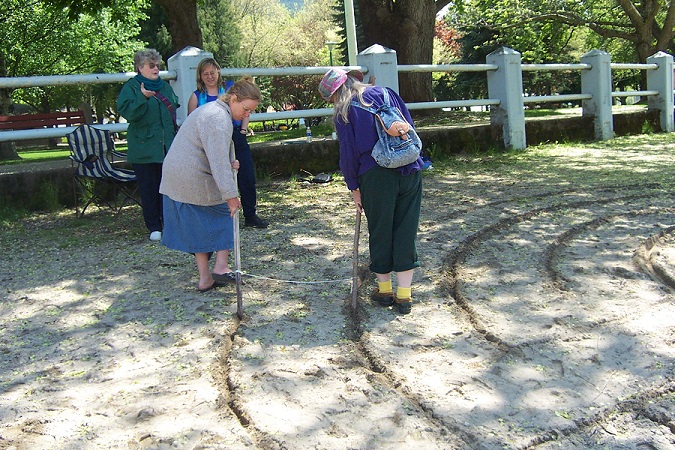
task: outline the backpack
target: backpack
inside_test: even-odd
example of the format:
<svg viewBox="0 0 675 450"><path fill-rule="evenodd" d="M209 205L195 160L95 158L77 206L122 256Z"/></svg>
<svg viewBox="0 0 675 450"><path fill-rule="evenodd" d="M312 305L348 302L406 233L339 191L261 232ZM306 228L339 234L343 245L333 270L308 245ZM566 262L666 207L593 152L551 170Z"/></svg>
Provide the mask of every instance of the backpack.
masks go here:
<svg viewBox="0 0 675 450"><path fill-rule="evenodd" d="M368 111L375 115L376 128L379 138L372 150L371 155L380 166L388 168L398 168L416 161L420 156L422 148L422 143L414 128L410 125L397 107L390 105L389 99L388 88L383 88L384 98L384 104L378 108L367 107L356 101L352 100L351 105Z"/></svg>

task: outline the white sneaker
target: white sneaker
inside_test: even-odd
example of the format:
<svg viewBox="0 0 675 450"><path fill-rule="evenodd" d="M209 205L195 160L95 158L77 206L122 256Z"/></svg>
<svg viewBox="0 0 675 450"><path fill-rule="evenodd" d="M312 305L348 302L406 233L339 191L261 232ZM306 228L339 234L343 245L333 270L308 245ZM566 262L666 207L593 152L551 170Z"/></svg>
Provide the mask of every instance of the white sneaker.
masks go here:
<svg viewBox="0 0 675 450"><path fill-rule="evenodd" d="M152 241L160 241L162 236L162 232L160 231L154 231L150 233L149 239Z"/></svg>

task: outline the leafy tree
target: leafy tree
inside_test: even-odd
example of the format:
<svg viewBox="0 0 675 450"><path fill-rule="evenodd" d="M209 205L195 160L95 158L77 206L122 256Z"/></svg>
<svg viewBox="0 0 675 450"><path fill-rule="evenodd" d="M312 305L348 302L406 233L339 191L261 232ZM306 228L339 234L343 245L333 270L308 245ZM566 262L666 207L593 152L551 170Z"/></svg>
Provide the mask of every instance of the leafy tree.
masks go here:
<svg viewBox="0 0 675 450"><path fill-rule="evenodd" d="M140 30L137 39L146 43L148 48L153 48L159 52L165 62L174 54L173 47L172 38L165 24L169 21L166 13L162 7L157 3L148 2L144 12L146 17L140 22Z"/></svg>
<svg viewBox="0 0 675 450"><path fill-rule="evenodd" d="M121 67L130 66L133 51L142 45L131 38L138 33L137 23L142 16L137 6L121 6L122 10L104 7L97 15L79 14L73 20L69 11L54 6L50 3L37 0L26 2L15 0L5 0L0 7L0 45L0 68L3 76L10 77L101 72L119 72ZM86 102L103 111L111 97L110 90L115 88L92 85L88 86L53 86L4 90L0 94L1 114L12 112L13 101L25 103L40 112L49 112L66 107L77 108L81 102ZM0 151L0 158L15 158L16 154L11 145L3 145Z"/></svg>
<svg viewBox="0 0 675 450"><path fill-rule="evenodd" d="M171 37L173 52L174 54L188 45L203 48L202 35L197 18L197 0L149 0L163 8L167 19L166 26ZM71 19L75 19L81 13L96 15L102 9L109 7L123 15L123 7L134 6L126 0L50 0L55 7L67 10ZM114 18L121 21L120 14Z"/></svg>
<svg viewBox="0 0 675 450"><path fill-rule="evenodd" d="M360 28L357 33L363 37L359 42L359 47L365 48L373 44L378 43L396 50L401 64L431 63L433 54L433 33L436 13L453 0L360 0L357 5ZM197 18L197 0L151 0L163 7L167 15L167 28L172 38L174 53L188 45L203 48L202 35ZM255 24L243 24L244 35L252 38L247 43L253 45L243 49L243 61L257 59L267 60L275 53L272 43L276 46L288 45L273 35L254 35L258 29L263 28L262 20L278 24L289 14L283 13L278 17L267 14L272 10L282 8L278 2L267 2L267 8L258 0L244 0L238 3L240 9L249 9L250 14L258 10L262 15L251 14L251 17L257 17ZM431 76L427 73L410 73L401 75L400 89L405 98L410 101L423 101L431 99ZM52 0L57 4L70 7L74 11L91 11L103 4L122 2L124 0Z"/></svg>
<svg viewBox="0 0 675 450"><path fill-rule="evenodd" d="M519 51L525 63L546 63L571 61L577 58L582 43L575 35L575 30L567 25L533 21L522 21L522 15L528 7L538 8L542 5L535 0L490 2L479 0L472 0L453 4L444 18L446 22L459 29L461 36L458 41L461 46L461 64L484 63L488 54L503 46L511 47ZM523 77L524 91L537 95L565 94L580 91L580 80L578 72L554 72L538 71L524 73ZM487 78L485 73L462 73L445 76L438 82L444 84L447 94L455 98L479 98L487 96ZM517 22L519 26L510 26Z"/></svg>
<svg viewBox="0 0 675 450"><path fill-rule="evenodd" d="M47 10L32 9L33 17L50 22L34 23L27 26L26 34L35 37L43 32L47 36L42 39L32 39L28 36L22 43L22 54L31 54L32 58L26 58L15 53L15 76L90 73L102 73L119 72L121 68L131 68L130 62L134 51L142 47L142 43L131 40L138 30L134 23L113 22L109 11L104 10L96 16L81 15L76 22L71 22L62 15L58 16ZM88 101L93 88L84 86L52 86L17 89L13 94L13 99L29 104L41 112L48 112L65 107L77 107L73 100ZM14 47L16 53L20 50Z"/></svg>
<svg viewBox="0 0 675 450"><path fill-rule="evenodd" d="M239 27L241 17L237 12L234 0L205 0L198 5L198 20L202 31L204 44L204 49L212 53L221 66L228 67L233 66L237 58L242 37L242 33Z"/></svg>
<svg viewBox="0 0 675 450"><path fill-rule="evenodd" d="M627 61L645 62L647 57L659 51L675 51L674 35L675 31L675 4L668 0L587 0L580 2L573 0L558 0L551 2L541 2L537 0L486 2L482 0L458 0L455 4L455 13L450 16L450 20L458 29L486 28L499 36L522 36L522 43L526 43L532 39L544 43L547 35L527 35L527 30L542 30L550 36L569 30L575 30L588 38L587 43L599 44L600 48L612 51L621 50L612 54L615 58L619 56ZM628 45L614 45L618 41L622 41ZM632 52L624 51L628 46L632 47Z"/></svg>
<svg viewBox="0 0 675 450"><path fill-rule="evenodd" d="M247 30L242 36L239 67L311 66L328 65L329 60L328 49L325 44L329 36L335 36L335 26L330 18L334 0L314 0L306 3L304 8L298 10L290 11L278 3L265 0L249 0L237 3L242 30ZM257 81L263 93L265 101L276 110L291 109L308 109L324 105L317 92L317 88L320 76L285 76L281 77L258 77Z"/></svg>
<svg viewBox="0 0 675 450"><path fill-rule="evenodd" d="M433 64L450 64L459 61L461 57L460 35L455 29L446 24L444 20L438 20L435 27L434 50L434 57ZM434 99L449 100L453 99L452 93L454 84L456 83L457 74L453 73L433 73L433 89Z"/></svg>
<svg viewBox="0 0 675 450"><path fill-rule="evenodd" d="M359 21L364 40L359 43L359 48L363 44L365 48L373 44L380 44L386 47L396 50L399 64L431 64L433 57L434 27L437 13L453 0L359 0ZM406 73L399 76L399 86L403 98L408 102L428 101L432 100L432 78L430 73Z"/></svg>
<svg viewBox="0 0 675 450"><path fill-rule="evenodd" d="M281 56L292 44L284 41L281 34L291 26L291 12L277 2L270 2L266 0L244 0L239 2L236 9L242 35L238 64L241 67L274 67L284 60ZM283 65L289 64L283 61Z"/></svg>
<svg viewBox="0 0 675 450"><path fill-rule="evenodd" d="M438 44L438 51L434 51L435 57L434 64L446 64L458 60L461 56L459 41L460 35L457 30L450 26L441 19L436 22L434 31L435 39Z"/></svg>

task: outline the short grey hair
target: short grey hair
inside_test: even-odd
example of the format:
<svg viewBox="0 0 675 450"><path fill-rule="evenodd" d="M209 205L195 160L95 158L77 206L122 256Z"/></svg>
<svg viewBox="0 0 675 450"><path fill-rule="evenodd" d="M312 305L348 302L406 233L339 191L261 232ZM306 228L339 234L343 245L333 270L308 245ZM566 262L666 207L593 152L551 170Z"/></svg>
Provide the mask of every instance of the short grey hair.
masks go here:
<svg viewBox="0 0 675 450"><path fill-rule="evenodd" d="M146 63L154 63L158 65L162 65L162 56L157 50L153 49L146 49L138 51L134 54L134 67L136 71Z"/></svg>

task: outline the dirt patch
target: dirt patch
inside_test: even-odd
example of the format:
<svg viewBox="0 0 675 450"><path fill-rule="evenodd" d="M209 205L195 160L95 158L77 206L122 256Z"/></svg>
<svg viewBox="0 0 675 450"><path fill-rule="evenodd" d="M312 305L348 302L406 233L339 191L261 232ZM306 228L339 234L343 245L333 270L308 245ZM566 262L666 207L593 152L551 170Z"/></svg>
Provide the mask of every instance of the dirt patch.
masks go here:
<svg viewBox="0 0 675 450"><path fill-rule="evenodd" d="M35 216L2 227L0 274L0 448L28 449L117 448L329 449L474 448L672 448L675 444L674 368L675 314L673 290L635 255L667 269L671 264L670 234L675 221L672 157L675 137L656 134L574 146L538 147L502 156L453 158L425 173L423 211L418 243L422 266L414 278L414 309L408 317L370 303L368 296L374 283L367 271L368 243L365 219L360 238L359 310L350 310L354 212L342 181L319 185L284 180L260 183L260 212L272 222L268 230L241 228L244 318L237 320L235 286L199 295L192 258L147 240L138 208L128 207L117 220L105 209L76 220L72 212Z"/></svg>

